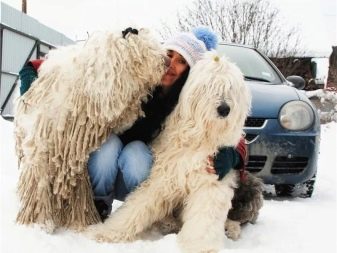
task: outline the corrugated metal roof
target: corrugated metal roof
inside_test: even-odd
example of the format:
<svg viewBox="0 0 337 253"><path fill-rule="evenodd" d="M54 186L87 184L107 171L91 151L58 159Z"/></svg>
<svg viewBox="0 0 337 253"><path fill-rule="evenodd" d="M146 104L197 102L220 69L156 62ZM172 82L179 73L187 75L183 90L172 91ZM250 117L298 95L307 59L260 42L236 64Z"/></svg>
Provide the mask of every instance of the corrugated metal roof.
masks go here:
<svg viewBox="0 0 337 253"><path fill-rule="evenodd" d="M2 94L7 94L9 93L12 86L16 79L16 76L11 75L7 75L3 74L1 80L0 89ZM13 115L15 105L14 104L15 101L18 96L19 91L18 93L19 86L17 86L15 91L11 96L2 113L4 115ZM6 96L0 96L0 105L2 105L3 104L5 99L6 99Z"/></svg>

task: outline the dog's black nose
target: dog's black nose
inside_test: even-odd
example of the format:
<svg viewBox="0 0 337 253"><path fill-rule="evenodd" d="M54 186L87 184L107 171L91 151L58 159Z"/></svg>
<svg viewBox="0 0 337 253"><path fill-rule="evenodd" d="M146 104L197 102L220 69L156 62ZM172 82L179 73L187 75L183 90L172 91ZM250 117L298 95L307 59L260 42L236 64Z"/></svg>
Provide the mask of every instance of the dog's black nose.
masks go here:
<svg viewBox="0 0 337 253"><path fill-rule="evenodd" d="M222 102L222 103L217 109L217 111L220 117L224 117L228 116L229 112L230 112L230 108L226 102Z"/></svg>

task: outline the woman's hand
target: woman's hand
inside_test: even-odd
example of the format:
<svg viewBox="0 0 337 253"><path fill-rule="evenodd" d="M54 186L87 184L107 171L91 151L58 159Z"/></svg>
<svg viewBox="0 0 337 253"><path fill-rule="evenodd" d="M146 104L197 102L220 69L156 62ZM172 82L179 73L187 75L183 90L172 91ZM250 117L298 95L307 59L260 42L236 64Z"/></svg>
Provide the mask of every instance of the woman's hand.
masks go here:
<svg viewBox="0 0 337 253"><path fill-rule="evenodd" d="M207 160L207 164L206 171L211 174L216 174L216 171L214 167L214 157L210 155L211 156L208 156Z"/></svg>

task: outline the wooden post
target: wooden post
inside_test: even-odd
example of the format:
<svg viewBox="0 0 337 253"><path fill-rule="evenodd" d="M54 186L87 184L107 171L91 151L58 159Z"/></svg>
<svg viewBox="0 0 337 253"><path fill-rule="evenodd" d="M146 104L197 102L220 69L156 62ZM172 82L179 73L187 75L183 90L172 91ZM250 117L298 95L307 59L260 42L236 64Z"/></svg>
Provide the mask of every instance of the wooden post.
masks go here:
<svg viewBox="0 0 337 253"><path fill-rule="evenodd" d="M337 46L333 46L332 48L332 52L330 56L329 63L329 68L328 81L328 85L326 86L333 87L337 88Z"/></svg>
<svg viewBox="0 0 337 253"><path fill-rule="evenodd" d="M26 14L27 14L27 1L26 0L22 0L22 12Z"/></svg>

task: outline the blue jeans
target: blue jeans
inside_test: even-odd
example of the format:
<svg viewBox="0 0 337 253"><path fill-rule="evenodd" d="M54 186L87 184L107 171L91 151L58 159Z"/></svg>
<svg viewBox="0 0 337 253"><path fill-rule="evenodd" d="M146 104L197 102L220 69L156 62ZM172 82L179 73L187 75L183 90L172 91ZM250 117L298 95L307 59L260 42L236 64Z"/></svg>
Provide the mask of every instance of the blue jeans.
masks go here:
<svg viewBox="0 0 337 253"><path fill-rule="evenodd" d="M113 134L109 138L100 148L90 154L88 162L88 170L93 190L95 197L100 198L108 196L119 196L119 199L124 199L126 195L134 189L143 181L147 178L150 173L153 161L152 160L152 153L149 147L144 143L140 141L133 141L124 146L119 137ZM119 187L121 185L124 187Z"/></svg>

